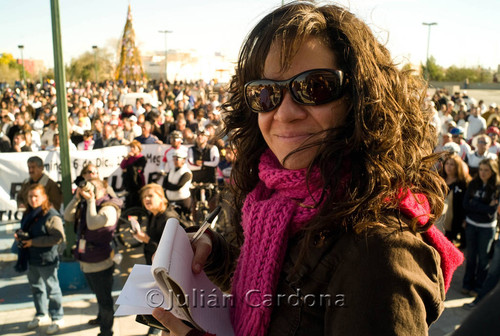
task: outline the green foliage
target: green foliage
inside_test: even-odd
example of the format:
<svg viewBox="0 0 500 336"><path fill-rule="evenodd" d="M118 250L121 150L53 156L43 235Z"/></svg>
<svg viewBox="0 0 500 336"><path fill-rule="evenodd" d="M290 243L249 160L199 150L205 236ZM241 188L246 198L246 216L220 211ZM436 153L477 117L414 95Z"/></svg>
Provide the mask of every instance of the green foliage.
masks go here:
<svg viewBox="0 0 500 336"><path fill-rule="evenodd" d="M457 81L462 82L468 79L469 83L473 83L478 82L487 83L492 82L493 74L489 71L485 69L480 67L474 68L460 68L456 66L450 66L446 71L446 81Z"/></svg>
<svg viewBox="0 0 500 336"><path fill-rule="evenodd" d="M4 64L9 66L11 68L21 67L21 65L17 64L17 60L14 58L12 54L8 53L2 53L4 54L0 54L0 64Z"/></svg>
<svg viewBox="0 0 500 336"><path fill-rule="evenodd" d="M6 53L2 53L4 54L0 54L0 81L9 83L9 84L13 85L16 80L22 79L22 65L17 63L17 61L12 54ZM26 74L27 78L28 76L27 72Z"/></svg>
<svg viewBox="0 0 500 336"><path fill-rule="evenodd" d="M71 60L70 64L66 68L66 74L67 80L75 81L82 80L88 80L95 81L95 66L97 62L97 68L98 80L101 81L108 79L112 79L113 65L110 60L112 59L110 53L103 49L98 49L96 54L93 52L85 52L77 58Z"/></svg>
<svg viewBox="0 0 500 336"><path fill-rule="evenodd" d="M17 69L13 69L9 67L9 65L4 63L0 63L0 81L10 83L8 84L13 85L15 81L20 79L19 72Z"/></svg>
<svg viewBox="0 0 500 336"><path fill-rule="evenodd" d="M426 65L422 64L421 69L422 73L425 77L427 69L429 74L429 80L432 81L459 82L465 82L467 79L469 83L492 83L494 72L479 66L474 68L460 67L453 65L448 68L443 67L438 65L434 57L431 56Z"/></svg>
<svg viewBox="0 0 500 336"><path fill-rule="evenodd" d="M429 80L436 81L443 81L445 77L445 69L437 64L435 59L432 55L427 62L427 67L424 67L424 71L427 70L429 74Z"/></svg>

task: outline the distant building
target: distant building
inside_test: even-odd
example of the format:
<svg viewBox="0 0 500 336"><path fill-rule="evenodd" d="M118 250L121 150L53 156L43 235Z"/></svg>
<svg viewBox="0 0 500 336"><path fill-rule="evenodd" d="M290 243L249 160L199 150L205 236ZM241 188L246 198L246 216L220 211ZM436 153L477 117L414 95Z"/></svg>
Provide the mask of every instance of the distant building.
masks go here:
<svg viewBox="0 0 500 336"><path fill-rule="evenodd" d="M200 55L196 50L183 51L173 50L169 50L167 58L168 81L195 81L201 79L208 81L214 79L222 83L228 82L231 76L234 72L234 61L226 59L226 57L220 53L215 53L212 55ZM152 51L154 52L145 53L142 57L143 66L146 73L150 79L165 80L165 56L164 51Z"/></svg>
<svg viewBox="0 0 500 336"><path fill-rule="evenodd" d="M32 76L37 76L41 73L44 73L46 70L46 68L43 60L24 59L24 66L26 73L30 74ZM21 59L17 59L17 63L21 65L23 64L23 60Z"/></svg>

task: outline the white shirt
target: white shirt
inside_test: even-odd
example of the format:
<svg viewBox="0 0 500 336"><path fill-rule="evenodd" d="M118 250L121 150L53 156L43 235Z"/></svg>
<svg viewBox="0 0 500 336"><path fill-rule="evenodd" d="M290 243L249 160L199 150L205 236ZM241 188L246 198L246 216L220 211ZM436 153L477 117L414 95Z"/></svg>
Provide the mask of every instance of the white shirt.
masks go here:
<svg viewBox="0 0 500 336"><path fill-rule="evenodd" d="M439 115L440 123L440 127L439 132L442 134L446 134L448 131L448 122L453 120L453 117L450 115L443 115L440 110Z"/></svg>
<svg viewBox="0 0 500 336"><path fill-rule="evenodd" d="M488 152L495 154L498 156L498 155L500 151L500 144L496 142L494 144L489 147Z"/></svg>
<svg viewBox="0 0 500 336"><path fill-rule="evenodd" d="M176 150L174 147L169 147L165 152L162 161L160 165L160 171L163 170L168 173L169 172L175 169L175 167L173 159L173 155ZM179 147L187 153L188 152L188 148L182 145ZM187 159L185 164L186 165L187 163Z"/></svg>
<svg viewBox="0 0 500 336"><path fill-rule="evenodd" d="M466 160L465 159L472 151L471 147L463 140L461 140L461 144L459 145L460 147L460 151L459 156L460 156L462 160Z"/></svg>
<svg viewBox="0 0 500 336"><path fill-rule="evenodd" d="M186 199L190 197L191 195L190 189L191 185L191 180L187 181L180 189L176 191L172 190L166 190L166 196L169 201L177 201ZM190 172L189 168L185 165L177 170L173 169L169 172L168 177L168 182L173 184L177 184L182 176L186 173Z"/></svg>
<svg viewBox="0 0 500 336"><path fill-rule="evenodd" d="M467 139L470 139L476 135L483 130L486 130L486 120L482 117L481 116L475 117L472 114L468 119L468 126L466 134Z"/></svg>
<svg viewBox="0 0 500 336"><path fill-rule="evenodd" d="M489 152L487 151L481 156L475 151L467 155L467 162L468 166L472 168L476 168L479 167L480 162L485 159L491 159L495 160L497 159L497 155Z"/></svg>

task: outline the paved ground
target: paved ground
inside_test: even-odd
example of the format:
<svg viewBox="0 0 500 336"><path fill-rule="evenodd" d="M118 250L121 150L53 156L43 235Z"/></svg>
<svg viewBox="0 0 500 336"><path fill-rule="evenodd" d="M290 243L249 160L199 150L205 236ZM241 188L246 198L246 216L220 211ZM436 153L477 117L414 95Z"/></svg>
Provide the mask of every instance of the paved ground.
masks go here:
<svg viewBox="0 0 500 336"><path fill-rule="evenodd" d="M25 274L19 275L13 269L15 255L9 253L8 247L11 243L11 232L0 231L0 335L45 335L46 326L42 327L35 331L28 331L25 326L33 317L35 312L32 301L30 292ZM95 298L87 288L78 290L68 290L64 291L65 328L61 330L60 335L79 335L83 336L98 335L98 328L87 325L88 320L95 317L97 313L97 306ZM460 292L460 285L463 274L463 265L455 275L445 303L445 310L437 322L431 325L429 336L444 336L453 331L470 312L462 308L463 304L473 300L463 296ZM133 263L145 263L140 249L130 251L123 251L124 258L119 268L115 273L115 281L113 294L116 300ZM148 328L135 322L135 316L115 318L114 331L116 336L146 335Z"/></svg>
<svg viewBox="0 0 500 336"><path fill-rule="evenodd" d="M12 241L5 232L0 232L0 335L46 335L46 326L42 326L38 330L28 331L25 326L33 317L35 313L26 274L20 275L13 270L15 255L8 253L7 242ZM65 290L63 300L65 326L57 335L76 335L87 336L99 334L99 328L88 325L87 321L97 316L97 303L94 296L88 288L74 290ZM134 263L145 263L140 248L133 251L122 251L125 257L115 272L114 281L113 295L116 300L131 268ZM118 336L146 335L148 328L136 322L134 316L115 318L114 333Z"/></svg>

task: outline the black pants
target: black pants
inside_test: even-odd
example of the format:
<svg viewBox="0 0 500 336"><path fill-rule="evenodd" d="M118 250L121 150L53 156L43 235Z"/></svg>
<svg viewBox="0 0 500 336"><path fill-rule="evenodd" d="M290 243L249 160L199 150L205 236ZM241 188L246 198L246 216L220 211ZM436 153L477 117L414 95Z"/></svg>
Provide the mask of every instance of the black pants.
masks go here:
<svg viewBox="0 0 500 336"><path fill-rule="evenodd" d="M98 304L98 317L100 328L100 336L111 336L113 333L112 329L114 318L114 304L112 296L113 275L114 265L109 268L100 272L90 273L84 273L89 286L96 296Z"/></svg>

